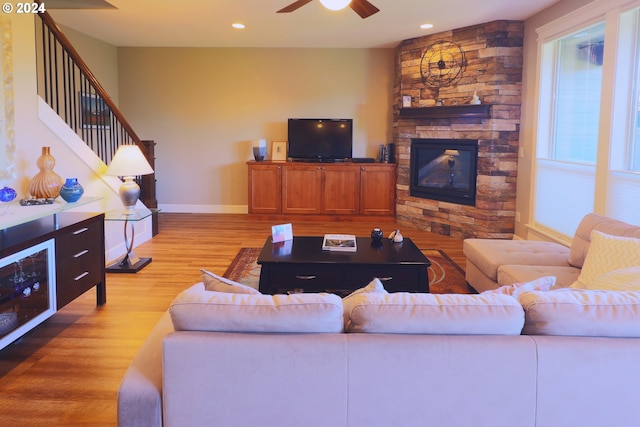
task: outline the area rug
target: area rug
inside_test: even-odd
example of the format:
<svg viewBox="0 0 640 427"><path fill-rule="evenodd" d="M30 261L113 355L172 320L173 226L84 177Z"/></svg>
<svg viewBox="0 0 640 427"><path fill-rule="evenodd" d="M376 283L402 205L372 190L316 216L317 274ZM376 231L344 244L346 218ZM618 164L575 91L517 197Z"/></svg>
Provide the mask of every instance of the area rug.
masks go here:
<svg viewBox="0 0 640 427"><path fill-rule="evenodd" d="M423 253L431 262L431 266L429 269L430 289L431 293L440 293L438 294L451 293L464 294L475 293L475 291L468 286L464 277L464 270L446 255L443 251L435 249L420 249ZM256 262L261 249L257 248L241 248L229 267L224 274L224 277L235 281L258 289L258 285L261 267Z"/></svg>

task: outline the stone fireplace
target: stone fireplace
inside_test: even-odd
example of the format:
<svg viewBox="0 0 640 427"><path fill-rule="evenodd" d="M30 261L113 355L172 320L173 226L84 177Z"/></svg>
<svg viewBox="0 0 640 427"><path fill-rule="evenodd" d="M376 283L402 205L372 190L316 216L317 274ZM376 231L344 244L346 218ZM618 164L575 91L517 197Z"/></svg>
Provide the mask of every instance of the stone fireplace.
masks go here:
<svg viewBox="0 0 640 427"><path fill-rule="evenodd" d="M398 168L396 207L398 223L412 225L421 229L461 238L475 237L486 238L512 238L514 230L517 166L518 161L522 71L523 22L517 21L496 21L488 23L404 41L396 49L396 75L394 93L394 138ZM421 56L431 45L444 39L462 47L466 58L460 78L447 86L433 87L422 79L420 69ZM456 180L462 178L460 169L454 165L447 175L448 161L453 159L460 166L454 154L468 141L473 141L477 151L476 175L474 183L465 186L473 189L473 196L451 197L440 197L436 188L423 188L442 186L451 189L462 184ZM421 173L423 178L428 171L412 171L412 167L426 167L414 165L416 142L425 141L446 141L453 146L431 154L441 167L432 182L440 180L441 184L418 184L417 180ZM403 107L403 96L411 96L411 107ZM470 105L475 91L481 101L480 105ZM436 105L436 99L442 100L443 105Z"/></svg>

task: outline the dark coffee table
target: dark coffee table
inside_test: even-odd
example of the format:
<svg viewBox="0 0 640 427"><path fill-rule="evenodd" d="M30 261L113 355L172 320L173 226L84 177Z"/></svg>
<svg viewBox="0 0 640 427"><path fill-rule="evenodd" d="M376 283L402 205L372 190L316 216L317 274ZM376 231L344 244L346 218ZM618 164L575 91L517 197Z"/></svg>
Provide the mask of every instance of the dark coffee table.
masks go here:
<svg viewBox="0 0 640 427"><path fill-rule="evenodd" d="M266 294L293 292L331 292L343 295L366 285L375 277L380 278L388 292L429 292L428 268L431 263L409 238L400 243L395 243L388 239L375 243L368 237L357 237L357 252L331 252L322 250L322 236L295 236L292 241L273 243L269 237L258 257L257 262L261 267L259 291Z"/></svg>

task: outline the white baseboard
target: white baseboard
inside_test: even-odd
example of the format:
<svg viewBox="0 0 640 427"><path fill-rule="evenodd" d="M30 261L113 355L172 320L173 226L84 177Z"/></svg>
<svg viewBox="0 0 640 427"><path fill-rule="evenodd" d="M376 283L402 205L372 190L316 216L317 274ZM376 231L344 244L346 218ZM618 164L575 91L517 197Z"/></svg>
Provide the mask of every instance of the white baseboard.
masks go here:
<svg viewBox="0 0 640 427"><path fill-rule="evenodd" d="M167 204L159 204L159 208L161 212L172 213L218 213L241 214L248 214L248 205L199 205Z"/></svg>

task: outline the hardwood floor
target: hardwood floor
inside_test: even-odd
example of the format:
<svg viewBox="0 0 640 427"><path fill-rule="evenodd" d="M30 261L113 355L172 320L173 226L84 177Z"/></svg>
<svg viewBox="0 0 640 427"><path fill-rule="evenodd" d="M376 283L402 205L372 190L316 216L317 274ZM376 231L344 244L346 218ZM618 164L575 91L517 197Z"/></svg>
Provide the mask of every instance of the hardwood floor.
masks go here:
<svg viewBox="0 0 640 427"><path fill-rule="evenodd" d="M142 244L135 249L137 256L154 258L152 263L136 274L107 274L107 304L101 307L95 306L95 290L90 291L71 303L17 342L0 351L0 426L116 426L116 394L125 371L148 333L176 295L182 290L200 281L200 267L223 274L241 247L261 247L271 231L272 220L254 220L245 215L217 214L179 214L161 213L159 217L160 233L150 241ZM327 233L345 233L368 236L372 228L379 227L387 234L397 227L420 248L434 248L443 250L459 265L464 268L461 240L397 225L393 220L365 221L344 220L339 222L293 221L294 235L321 235Z"/></svg>

